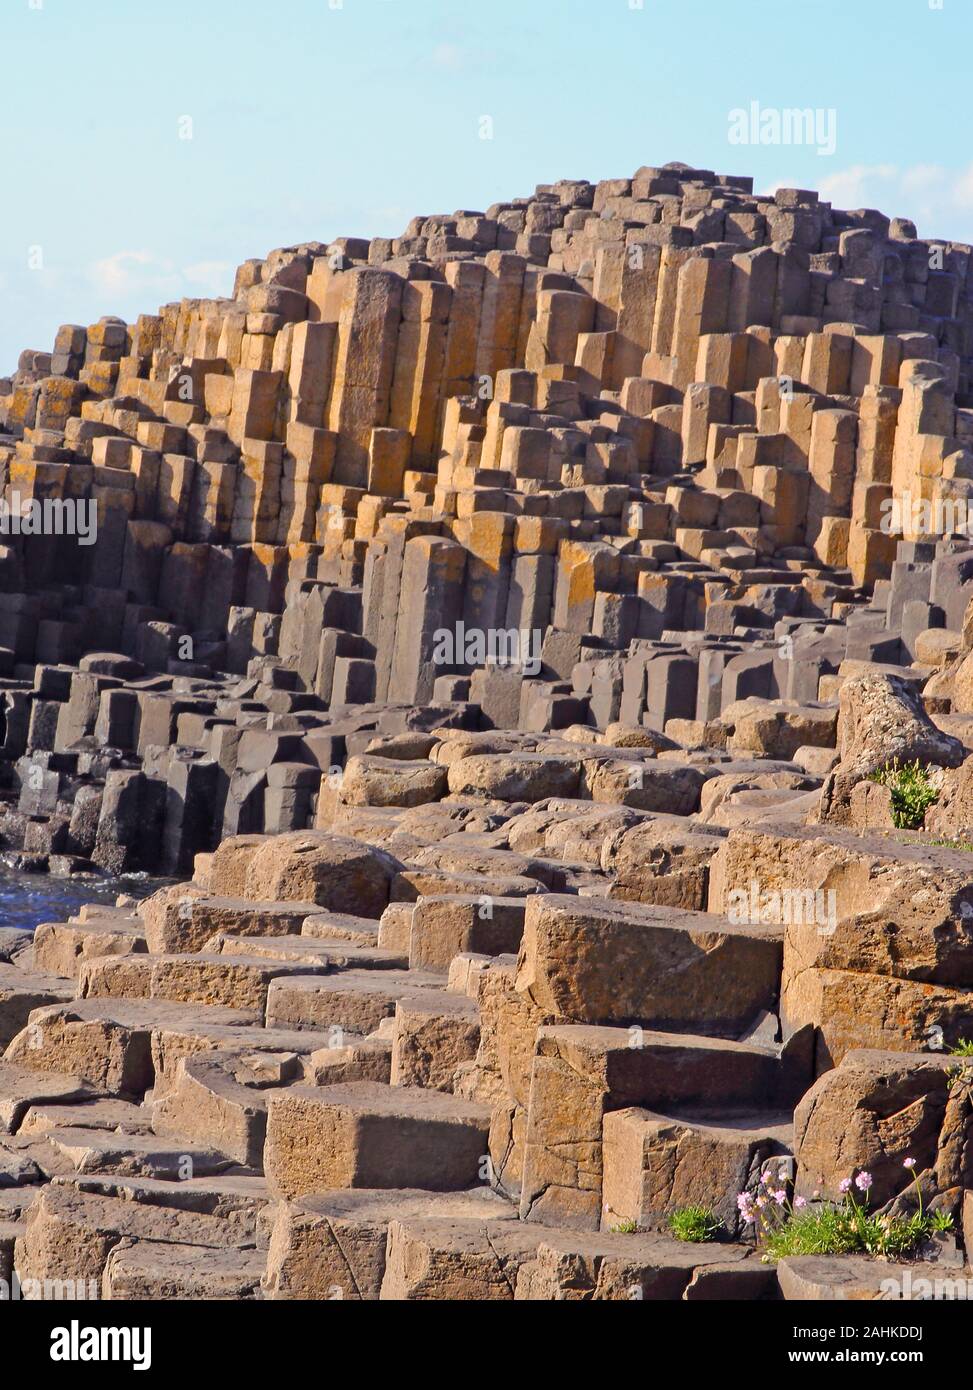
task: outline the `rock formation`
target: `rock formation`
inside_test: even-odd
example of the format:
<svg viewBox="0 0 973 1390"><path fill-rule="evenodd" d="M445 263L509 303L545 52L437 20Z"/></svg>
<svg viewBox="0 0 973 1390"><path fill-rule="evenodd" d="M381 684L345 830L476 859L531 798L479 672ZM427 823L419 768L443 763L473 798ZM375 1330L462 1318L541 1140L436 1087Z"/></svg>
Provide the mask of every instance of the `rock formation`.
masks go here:
<svg viewBox="0 0 973 1390"><path fill-rule="evenodd" d="M53 874L151 872L174 880L154 894L24 932L0 931L0 1280L81 1282L109 1299L733 1299L877 1297L882 1275L862 1259L762 1261L736 1202L771 1161L809 1198L856 1168L874 1168L877 1201L901 1205L906 1157L956 1233L936 1250L960 1263L973 1246L972 1079L948 1051L973 1034L973 556L964 525L973 482L973 287L969 247L919 239L913 224L869 210L842 212L802 189L755 196L751 181L675 164L596 184L567 180L481 212L414 218L402 237L291 246L239 267L231 300L184 301L138 319L59 329L52 353L27 351L0 390L0 835L8 863ZM908 824L883 773L914 762L932 802ZM666 1218L695 1203L722 1222L721 1241L675 1240Z"/></svg>

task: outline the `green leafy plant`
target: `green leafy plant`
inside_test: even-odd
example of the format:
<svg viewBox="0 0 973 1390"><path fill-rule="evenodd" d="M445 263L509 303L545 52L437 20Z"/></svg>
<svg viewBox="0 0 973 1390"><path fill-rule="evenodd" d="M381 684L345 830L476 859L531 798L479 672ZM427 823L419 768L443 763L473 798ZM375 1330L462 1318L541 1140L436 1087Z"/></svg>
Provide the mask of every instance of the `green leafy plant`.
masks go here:
<svg viewBox="0 0 973 1390"><path fill-rule="evenodd" d="M637 1222L632 1220L628 1220L613 1226L609 1228L611 1233L620 1234L634 1234L638 1232L640 1228Z"/></svg>
<svg viewBox="0 0 973 1390"><path fill-rule="evenodd" d="M973 1086L973 1067L967 1064L958 1064L947 1069L947 1088L951 1091L958 1085L969 1087ZM965 1057L970 1054L960 1053L958 1055Z"/></svg>
<svg viewBox="0 0 973 1390"><path fill-rule="evenodd" d="M692 1243L701 1243L713 1240L722 1228L722 1223L711 1210L696 1204L672 1212L668 1218L669 1229L676 1239Z"/></svg>
<svg viewBox="0 0 973 1390"><path fill-rule="evenodd" d="M871 775L869 780L886 787L890 792L893 823L899 829L915 830L922 827L927 809L937 801L939 793L931 782L928 769L917 760L912 763L900 764L897 759Z"/></svg>
<svg viewBox="0 0 973 1390"><path fill-rule="evenodd" d="M954 1056L973 1057L973 1040L961 1038L956 1044L948 1049L949 1054Z"/></svg>
<svg viewBox="0 0 973 1390"><path fill-rule="evenodd" d="M840 1182L841 1201L810 1205L804 1197L792 1197L790 1180L784 1175L765 1170L756 1193L744 1192L738 1196L738 1206L745 1223L754 1226L766 1262L773 1262L788 1256L861 1253L888 1258L908 1257L932 1232L944 1233L952 1229L952 1217L940 1212L926 1216L914 1159L905 1159L904 1167L913 1174L918 1210L907 1216L886 1216L868 1211L868 1194L874 1179L864 1170Z"/></svg>
<svg viewBox="0 0 973 1390"><path fill-rule="evenodd" d="M951 1213L940 1211L936 1211L930 1218L930 1222L931 1230L938 1234L949 1234L954 1228L954 1219Z"/></svg>

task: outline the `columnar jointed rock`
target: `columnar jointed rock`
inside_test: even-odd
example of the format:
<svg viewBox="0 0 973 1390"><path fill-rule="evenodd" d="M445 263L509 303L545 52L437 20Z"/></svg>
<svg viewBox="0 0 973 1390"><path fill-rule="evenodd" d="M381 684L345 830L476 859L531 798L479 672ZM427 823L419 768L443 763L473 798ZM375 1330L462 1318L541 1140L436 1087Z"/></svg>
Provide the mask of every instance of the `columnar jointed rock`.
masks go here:
<svg viewBox="0 0 973 1390"><path fill-rule="evenodd" d="M330 805L336 771L355 755L345 799L371 805L381 768L360 764L362 731L396 732L409 717L384 702L447 704L438 721L481 720L534 732L624 722L661 731L672 720L682 743L720 740L710 725L739 700L834 701L843 661L951 660L962 647L921 636L962 627L973 561L916 545L915 507L963 502L969 489L973 340L967 248L921 241L907 222L840 210L799 189L755 197L750 181L676 164L597 184L568 180L481 212L415 219L401 238L288 247L240 267L230 299L171 304L129 326L116 319L60 330L53 354L25 353L0 406L0 485L27 505L96 503L99 540L89 547L70 534L11 534L3 553L4 755L13 767L3 841L29 863L182 872L224 832L302 830ZM438 796L438 773L420 767L385 782L388 805ZM772 730L737 721L737 743L766 753Z"/></svg>
<svg viewBox="0 0 973 1390"><path fill-rule="evenodd" d="M108 1298L551 1299L873 1297L873 1265L761 1261L737 1200L771 1165L813 1202L858 1168L872 1170L876 1199L906 1210L911 1158L925 1199L973 1236L973 1125L963 1041L973 1035L973 681L973 550L952 534L924 543L913 508L965 500L973 477L973 294L968 248L922 242L906 221L835 209L802 189L755 197L749 180L673 165L600 184L566 181L486 211L414 219L401 238L292 246L240 267L230 299L165 306L158 315L60 330L53 355L26 353L0 404L0 487L30 504L97 502L98 542L23 529L0 549L0 838L10 860L56 873L162 871L176 880L149 896L0 938L0 1278L83 1279ZM704 1205L722 1225L720 1242L675 1241L667 1220L685 1205ZM925 813L872 777L914 762Z"/></svg>

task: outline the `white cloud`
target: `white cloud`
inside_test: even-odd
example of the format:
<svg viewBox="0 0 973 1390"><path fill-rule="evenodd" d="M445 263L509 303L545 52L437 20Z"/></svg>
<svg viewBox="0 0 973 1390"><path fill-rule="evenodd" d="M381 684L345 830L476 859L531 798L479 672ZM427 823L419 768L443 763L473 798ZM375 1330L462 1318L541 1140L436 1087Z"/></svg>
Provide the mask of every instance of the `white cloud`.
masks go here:
<svg viewBox="0 0 973 1390"><path fill-rule="evenodd" d="M762 186L755 189L756 196L773 198L777 191L784 188L795 188L803 186L799 180L789 177L783 177L764 182Z"/></svg>
<svg viewBox="0 0 973 1390"><path fill-rule="evenodd" d="M122 250L94 263L89 269L89 277L97 288L107 294L124 295L144 291L173 292L177 286L179 278L171 262L157 258L150 252L143 250Z"/></svg>
<svg viewBox="0 0 973 1390"><path fill-rule="evenodd" d="M369 209L368 214L369 219L373 224L383 228L379 235L386 235L397 234L408 225L413 215L410 210L400 205L393 204Z"/></svg>
<svg viewBox="0 0 973 1390"><path fill-rule="evenodd" d="M898 171L896 166L888 164L874 165L859 164L829 176L821 181L819 190L823 198L843 208L856 208L867 204L866 190L878 182L886 183L895 178Z"/></svg>
<svg viewBox="0 0 973 1390"><path fill-rule="evenodd" d="M955 201L960 207L967 208L973 207L973 163L967 169L960 174L954 188Z"/></svg>
<svg viewBox="0 0 973 1390"><path fill-rule="evenodd" d="M225 297L232 293L232 284L235 267L228 262L214 261L204 261L186 267L184 273L185 279L206 294L215 297Z"/></svg>
<svg viewBox="0 0 973 1390"><path fill-rule="evenodd" d="M464 65L464 55L462 49L457 45L447 42L440 42L433 50L432 59L434 66L451 71L459 71Z"/></svg>
<svg viewBox="0 0 973 1390"><path fill-rule="evenodd" d="M920 193L939 186L948 176L948 172L943 166L932 164L920 164L906 169L902 173L900 183L901 188L904 193Z"/></svg>
<svg viewBox="0 0 973 1390"><path fill-rule="evenodd" d="M96 262L88 268L88 279L100 293L129 300L138 295L165 301L189 295L220 297L232 292L232 265L218 261L201 261L181 269L172 261L145 250L122 250Z"/></svg>
<svg viewBox="0 0 973 1390"><path fill-rule="evenodd" d="M973 209L973 163L958 171L932 162L903 167L887 164L850 166L822 181L820 188L821 196L844 209L866 206L878 207L890 215L907 217L915 222L920 236L935 239L972 240L973 236L970 214Z"/></svg>

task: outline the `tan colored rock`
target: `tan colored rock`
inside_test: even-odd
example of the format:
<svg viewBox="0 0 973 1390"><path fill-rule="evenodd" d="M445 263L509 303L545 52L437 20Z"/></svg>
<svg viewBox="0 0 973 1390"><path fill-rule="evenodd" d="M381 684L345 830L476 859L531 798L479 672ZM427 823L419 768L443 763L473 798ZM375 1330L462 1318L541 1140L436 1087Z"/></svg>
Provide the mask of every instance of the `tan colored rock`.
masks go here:
<svg viewBox="0 0 973 1390"><path fill-rule="evenodd" d="M691 1245L660 1235L580 1235L575 1233L545 1232L534 1259L520 1266L515 1292L516 1301L669 1301L680 1299L698 1270L712 1264L746 1259L746 1250L717 1244Z"/></svg>
<svg viewBox="0 0 973 1390"><path fill-rule="evenodd" d="M102 1288L102 1298L115 1301L218 1301L236 1302L257 1300L265 1263L264 1253L249 1249L212 1250L189 1244L146 1242L133 1247L114 1249L107 1260Z"/></svg>
<svg viewBox="0 0 973 1390"><path fill-rule="evenodd" d="M908 834L859 836L844 828L828 826L763 831L733 830L710 864L710 911L720 913L765 907L765 920L785 920L784 986L802 970L814 967L883 974L954 987L973 987L973 883L966 851L923 843Z"/></svg>
<svg viewBox="0 0 973 1390"><path fill-rule="evenodd" d="M804 774L786 771L760 772L758 764L751 764L749 770L718 773L707 780L701 791L699 820L704 823L716 823L716 814L723 803L740 792L756 791L785 794L796 791L806 791L815 784Z"/></svg>
<svg viewBox="0 0 973 1390"><path fill-rule="evenodd" d="M805 1081L803 1064L794 1070L775 1047L639 1029L563 1025L541 1027L537 1033L524 1146L521 1219L585 1230L598 1230L602 1213L603 1118L608 1111L643 1105L665 1113L675 1104L709 1109L746 1107L758 1094L767 1105L783 1105Z"/></svg>
<svg viewBox="0 0 973 1390"><path fill-rule="evenodd" d="M238 1230L229 1223L210 1216L83 1193L68 1186L50 1185L43 1190L28 1212L23 1243L23 1261L18 1270L22 1279L51 1280L100 1280L111 1251L122 1242L180 1242L217 1249L233 1248L241 1239Z"/></svg>
<svg viewBox="0 0 973 1390"><path fill-rule="evenodd" d="M769 1116L737 1114L678 1117L659 1115L635 1107L607 1113L603 1127L603 1229L631 1222L643 1227L659 1223L668 1213L690 1205L700 1205L712 1211L729 1235L740 1234L737 1195L743 1190L754 1189L766 1161L789 1154L793 1136L790 1115Z"/></svg>
<svg viewBox="0 0 973 1390"><path fill-rule="evenodd" d="M843 682L839 697L838 742L839 762L822 789L820 817L825 822L848 823L851 789L858 783L897 760L902 764L915 761L938 767L957 767L965 756L962 745L936 728L925 712L919 698L908 682L896 676L877 674L863 676Z"/></svg>
<svg viewBox="0 0 973 1390"><path fill-rule="evenodd" d="M513 850L523 840L523 852L527 852L531 831L528 819L533 813L538 819L534 848L538 851L572 864L585 864L597 868L602 868L605 846L620 832L656 818L633 809L582 802L552 802L511 822L508 840Z"/></svg>
<svg viewBox="0 0 973 1390"><path fill-rule="evenodd" d="M924 665L941 668L947 665L961 651L962 641L962 634L945 628L931 628L917 634L914 646L916 661Z"/></svg>
<svg viewBox="0 0 973 1390"><path fill-rule="evenodd" d="M468 1192L434 1193L417 1190L338 1190L279 1203L274 1210L267 1257L264 1296L273 1300L378 1300L385 1272L389 1225L393 1222L481 1222L489 1229L516 1223L516 1211L490 1190L481 1187Z"/></svg>
<svg viewBox="0 0 973 1390"><path fill-rule="evenodd" d="M254 855L268 837L260 835L246 835L223 838L211 857L208 878L208 889L214 895L240 899L245 896L247 874Z"/></svg>
<svg viewBox="0 0 973 1390"><path fill-rule="evenodd" d="M850 1049L871 1048L910 1052L943 1038L950 1045L973 1033L973 992L856 971L809 967L786 975L781 998L782 1023L787 1033L812 1024L818 1032L817 1067L820 1071L837 1064Z"/></svg>
<svg viewBox="0 0 973 1390"><path fill-rule="evenodd" d="M391 1085L396 1086L417 1086L449 1092L454 1091L454 1078L461 1065L474 1060L478 1050L480 1034L479 1009L472 999L443 992L424 994L417 990L406 999L398 1001L395 1012L391 1062Z"/></svg>
<svg viewBox="0 0 973 1390"><path fill-rule="evenodd" d="M58 977L20 970L17 966L0 963L0 1048L6 1047L26 1024L32 1012L47 1005L72 999L74 992L73 984Z"/></svg>
<svg viewBox="0 0 973 1390"><path fill-rule="evenodd" d="M149 951L155 953L181 953L201 950L212 937L220 932L259 936L282 935L301 932L304 919L315 909L313 901L265 902L257 903L236 898L224 898L208 894L194 885L180 884L165 888L140 903L139 910Z"/></svg>
<svg viewBox="0 0 973 1390"><path fill-rule="evenodd" d="M72 1104L32 1105L19 1126L18 1133L19 1137L44 1134L60 1127L98 1129L143 1134L150 1132L150 1114L139 1105L118 1099L95 1099Z"/></svg>
<svg viewBox="0 0 973 1390"><path fill-rule="evenodd" d="M666 736L655 730L639 725L627 725L620 722L612 722L606 726L602 741L607 745L613 747L647 749L657 753L664 750L678 749L679 745L675 739Z"/></svg>
<svg viewBox="0 0 973 1390"><path fill-rule="evenodd" d="M370 754L349 758L342 776L339 798L346 804L365 806L391 806L412 807L439 800L447 791L447 771L435 764L423 761L409 761Z"/></svg>
<svg viewBox="0 0 973 1390"><path fill-rule="evenodd" d="M37 1010L25 1029L14 1038L5 1054L5 1060L42 1072L66 1073L79 1077L91 1086L111 1095L139 1095L152 1086L154 1074L152 1048L154 1031L166 1029L195 1036L209 1025L229 1027L253 1025L257 1018L245 1010L216 1009L204 1010L157 1001L102 1000L91 999Z"/></svg>
<svg viewBox="0 0 973 1390"><path fill-rule="evenodd" d="M380 1296L383 1301L512 1301L518 1272L526 1261L536 1256L538 1233L512 1222L491 1223L445 1219L411 1220L395 1219L389 1226L387 1260Z"/></svg>
<svg viewBox="0 0 973 1390"><path fill-rule="evenodd" d="M630 1024L738 1035L761 1011L776 1007L781 934L777 928L739 928L723 919L673 908L546 894L528 900L516 986L542 1014L583 1023Z"/></svg>
<svg viewBox="0 0 973 1390"><path fill-rule="evenodd" d="M898 1301L904 1296L902 1291L913 1288L913 1280L922 1280L927 1271L925 1266L897 1265L873 1260L863 1256L803 1256L784 1258L777 1266L779 1285L784 1299L790 1301Z"/></svg>
<svg viewBox="0 0 973 1390"><path fill-rule="evenodd" d="M941 1054L854 1050L846 1053L837 1067L820 1078L795 1109L795 1152L798 1162L797 1189L807 1197L818 1191L837 1201L841 1181L864 1169L874 1178L868 1201L877 1208L904 1192L913 1181L911 1172L903 1167L906 1158L914 1161L916 1174L935 1167L955 1062Z"/></svg>
<svg viewBox="0 0 973 1390"><path fill-rule="evenodd" d="M204 1056L184 1058L178 1066L173 1082L153 1108L152 1121L155 1134L192 1141L217 1149L239 1164L253 1168L261 1167L266 1130L267 1095L257 1087L240 1084L229 1067Z"/></svg>
<svg viewBox="0 0 973 1390"><path fill-rule="evenodd" d="M582 786L593 801L621 805L644 811L687 816L698 810L701 787L705 781L705 774L697 767L654 759L599 758L584 758L582 766Z"/></svg>
<svg viewBox="0 0 973 1390"><path fill-rule="evenodd" d="M420 1187L435 1191L461 1190L474 1184L483 1166L489 1123L489 1111L437 1091L379 1086L375 1083L362 1082L323 1088L294 1087L270 1097L264 1166L272 1192L288 1198L335 1188L372 1187Z"/></svg>
<svg viewBox="0 0 973 1390"><path fill-rule="evenodd" d="M462 953L477 953L491 956L518 952L523 932L525 899L449 894L440 896L422 896L410 910L408 944L408 956L411 969L448 969L454 957Z"/></svg>
<svg viewBox="0 0 973 1390"><path fill-rule="evenodd" d="M321 1086L357 1081L373 1081L386 1085L390 1084L392 1056L392 1039L379 1033L362 1039L338 1029L329 1038L329 1045L313 1050L303 1068L305 1079ZM380 1027L387 1032L387 1020Z"/></svg>
<svg viewBox="0 0 973 1390"><path fill-rule="evenodd" d="M538 879L512 873L503 875L468 872L417 865L407 867L394 879L391 890L393 901L414 902L422 897L465 896L476 894L489 899L512 898L523 898L543 891L543 885Z"/></svg>
<svg viewBox="0 0 973 1390"><path fill-rule="evenodd" d="M378 1028L382 1020L393 1017L397 1002L416 992L442 988L444 981L440 975L416 971L384 970L348 970L329 975L289 977L272 983L268 992L266 1019L267 1027L331 1029L341 1029L364 1036Z"/></svg>
<svg viewBox="0 0 973 1390"><path fill-rule="evenodd" d="M967 652L952 673L952 708L955 713L964 714L973 714L973 652Z"/></svg>
<svg viewBox="0 0 973 1390"><path fill-rule="evenodd" d="M864 834L870 831L889 831L896 828L891 791L887 786L871 781L863 781L856 784L851 791L849 806L849 824L858 832Z"/></svg>
<svg viewBox="0 0 973 1390"><path fill-rule="evenodd" d="M520 854L515 854L469 832L465 832L459 842L427 845L414 853L411 863L416 866L433 868L475 879L514 877L533 879L546 886L551 886L558 876L556 871L543 860Z"/></svg>
<svg viewBox="0 0 973 1390"><path fill-rule="evenodd" d="M182 1060L197 1055L229 1052L240 1057L257 1083L278 1085L296 1079L305 1067L311 1068L311 1058L322 1049L339 1053L346 1047L353 1053L363 1040L350 1031L340 1034L328 1029L303 1028L299 1030L269 1026L243 1026L210 1020L211 1014L222 1019L226 1010L196 1010L194 1028L180 1026L177 1015L171 1024L164 1022L154 1029L151 1038L151 1054L154 1073L153 1100L161 1100L174 1083Z"/></svg>
<svg viewBox="0 0 973 1390"><path fill-rule="evenodd" d="M763 1264L758 1257L738 1262L731 1261L698 1267L682 1295L683 1301L748 1301L773 1299L779 1286L774 1268Z"/></svg>
<svg viewBox="0 0 973 1390"><path fill-rule="evenodd" d="M377 943L380 949L394 950L408 960L410 948L412 921L415 905L411 902L392 902L384 911L379 923Z"/></svg>
<svg viewBox="0 0 973 1390"><path fill-rule="evenodd" d="M153 957L144 956L98 957L84 962L80 968L77 992L78 998L150 998L152 994Z"/></svg>
<svg viewBox="0 0 973 1390"><path fill-rule="evenodd" d="M322 953L313 963L306 960L290 961L244 955L198 953L187 955L169 955L147 958L151 963L148 998L179 1003L252 1009L260 1018L264 1015L269 987L273 980L291 977L304 978L329 971L332 961ZM82 995L89 997L97 993L96 988L82 989ZM89 984L86 976L83 985Z"/></svg>
<svg viewBox="0 0 973 1390"><path fill-rule="evenodd" d="M12 1059L6 1058L0 1062L0 1135L11 1135L17 1132L27 1113L35 1106L48 1103L62 1105L69 1105L89 1100L97 1094L96 1089L78 1075L58 1074L53 1067L44 1071L16 1064Z"/></svg>
<svg viewBox="0 0 973 1390"><path fill-rule="evenodd" d="M796 750L792 756L792 761L810 776L823 778L831 771L838 761L837 751L827 748L803 747Z"/></svg>
<svg viewBox="0 0 973 1390"><path fill-rule="evenodd" d="M729 727L728 747L736 754L748 754L789 760L799 748L806 746L834 748L837 734L837 709L825 706L803 706L790 702L747 699L730 704L721 712L721 721Z"/></svg>
<svg viewBox="0 0 973 1390"><path fill-rule="evenodd" d="M76 979L81 961L96 956L142 953L146 950L145 935L138 926L115 923L109 919L90 923L73 922L40 924L35 930L33 938L33 961L39 971Z"/></svg>
<svg viewBox="0 0 973 1390"><path fill-rule="evenodd" d="M388 904L390 882L402 866L391 854L359 842L320 832L302 831L273 837L264 843L253 856L247 875L245 896L252 901L309 903L329 909L378 919Z"/></svg>
<svg viewBox="0 0 973 1390"><path fill-rule="evenodd" d="M958 848L973 844L973 757L967 757L959 767L943 772L937 800L926 812L924 827L933 837L956 841Z"/></svg>
<svg viewBox="0 0 973 1390"><path fill-rule="evenodd" d="M449 763L448 788L451 794L461 796L480 796L502 800L535 802L550 796L572 796L576 794L581 765L575 760L552 758L537 754L479 754L461 757Z"/></svg>
<svg viewBox="0 0 973 1390"><path fill-rule="evenodd" d="M606 836L601 846L600 867L614 877L608 895L626 901L648 903L696 911L705 911L708 895L709 863L722 842L722 835L695 822L689 823L680 818L658 817Z"/></svg>

